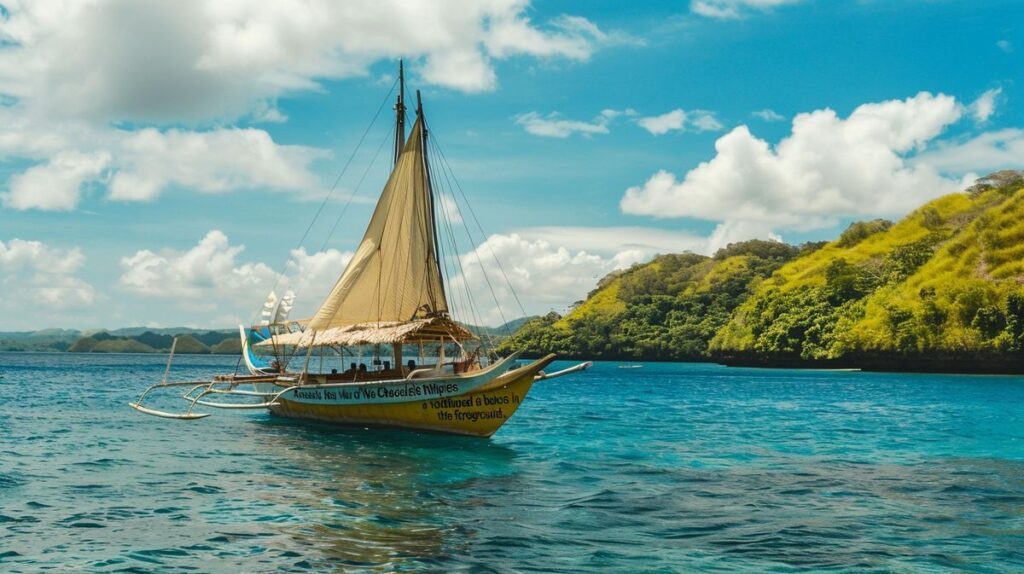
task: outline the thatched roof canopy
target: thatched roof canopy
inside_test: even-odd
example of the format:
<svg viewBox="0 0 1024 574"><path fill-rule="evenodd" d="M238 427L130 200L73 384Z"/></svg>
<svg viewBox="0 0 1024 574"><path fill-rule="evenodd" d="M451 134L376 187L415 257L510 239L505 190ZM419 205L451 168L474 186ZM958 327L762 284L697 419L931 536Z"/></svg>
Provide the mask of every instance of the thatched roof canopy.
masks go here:
<svg viewBox="0 0 1024 574"><path fill-rule="evenodd" d="M380 344L436 342L443 337L448 339L463 340L476 339L475 335L456 322L444 317L435 317L402 322L397 321L361 323L332 328L321 331L309 331L274 335L272 338L256 344L257 347L285 346L300 348L307 348L311 346L349 346L369 344Z"/></svg>

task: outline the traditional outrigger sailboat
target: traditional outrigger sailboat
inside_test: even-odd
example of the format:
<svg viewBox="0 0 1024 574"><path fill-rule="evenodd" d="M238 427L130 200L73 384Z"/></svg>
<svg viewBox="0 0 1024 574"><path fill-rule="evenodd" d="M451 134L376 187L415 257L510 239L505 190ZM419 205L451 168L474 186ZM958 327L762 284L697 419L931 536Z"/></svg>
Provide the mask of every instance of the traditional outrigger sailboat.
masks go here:
<svg viewBox="0 0 1024 574"><path fill-rule="evenodd" d="M242 331L243 355L250 374L218 375L207 381L167 382L174 351L173 346L163 381L148 388L132 407L145 414L178 419L200 419L210 414L194 412L196 406L235 409L267 409L277 415L339 424L395 427L488 437L515 413L535 382L583 370L591 365L587 362L550 374L542 370L556 358L551 354L519 367L519 352L500 359L489 357L477 336L451 316L439 251L437 205L428 155L428 134L419 91L414 125L405 139L404 78L400 67L393 169L384 187L364 235L350 262L312 318L301 321L285 321L273 308L282 304L270 299L264 309L265 323ZM352 362L346 371L310 372L314 352L330 351L343 358L347 348L352 358L369 346L378 351L372 369ZM152 391L170 388L188 388L182 396L189 404L184 413L173 413L142 405ZM261 402L223 402L210 399L227 395ZM271 351L274 360L260 363L253 350ZM381 346L391 346L390 360L379 359ZM287 367L297 359L303 363L300 370L289 371ZM413 349L418 360L403 361ZM449 348L456 350L451 359L446 355ZM435 350L432 364L426 357Z"/></svg>

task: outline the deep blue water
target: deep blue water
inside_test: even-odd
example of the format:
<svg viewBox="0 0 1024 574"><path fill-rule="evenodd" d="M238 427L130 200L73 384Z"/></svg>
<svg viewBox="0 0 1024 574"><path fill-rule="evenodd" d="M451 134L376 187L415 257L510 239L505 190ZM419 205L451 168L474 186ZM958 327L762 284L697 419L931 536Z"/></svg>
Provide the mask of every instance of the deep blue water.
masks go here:
<svg viewBox="0 0 1024 574"><path fill-rule="evenodd" d="M162 375L164 356L0 354L0 571L318 572L327 570L564 571L674 572L679 571L1024 571L1024 378L741 369L689 364L647 364L635 370L600 363L587 373L537 384L515 417L490 440L363 429L341 430L282 421L263 413L221 413L192 423L138 415L125 404ZM203 376L236 366L233 358L178 357L172 375L178 378Z"/></svg>

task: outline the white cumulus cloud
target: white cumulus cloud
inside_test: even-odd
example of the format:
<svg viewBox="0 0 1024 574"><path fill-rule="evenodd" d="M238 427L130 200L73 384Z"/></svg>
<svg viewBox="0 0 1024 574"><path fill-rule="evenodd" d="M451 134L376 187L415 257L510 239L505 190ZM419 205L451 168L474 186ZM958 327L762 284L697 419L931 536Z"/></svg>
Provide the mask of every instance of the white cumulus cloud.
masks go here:
<svg viewBox="0 0 1024 574"><path fill-rule="evenodd" d="M1002 93L1002 88L993 88L985 92L974 101L970 106L970 111L975 121L979 123L986 123L996 110L997 97Z"/></svg>
<svg viewBox="0 0 1024 574"><path fill-rule="evenodd" d="M720 19L733 19L742 17L752 10L765 11L783 5L796 3L801 0L692 0L690 6L692 12L705 17Z"/></svg>
<svg viewBox="0 0 1024 574"><path fill-rule="evenodd" d="M439 195L441 211L445 219L452 225L461 224L463 221L462 213L458 204L454 197L446 193L440 193Z"/></svg>
<svg viewBox="0 0 1024 574"><path fill-rule="evenodd" d="M590 121L569 120L554 112L545 116L535 112L529 112L517 115L515 119L516 123L522 126L528 133L542 137L565 138L577 133L588 137L594 134L609 134L609 126L612 121L621 116L631 116L636 114L633 109L619 110L605 109Z"/></svg>
<svg viewBox="0 0 1024 574"><path fill-rule="evenodd" d="M645 184L628 189L620 203L625 213L665 217L689 217L722 222L745 222L775 229L810 229L830 226L842 216L891 216L901 214L932 198L959 189L964 181L943 176L933 165L911 159L964 114L964 107L951 96L921 93L911 98L859 105L845 120L829 109L800 114L792 120L792 133L774 146L752 135L746 126L737 127L717 140L715 157L686 173L681 179L666 170L655 173Z"/></svg>
<svg viewBox="0 0 1024 574"><path fill-rule="evenodd" d="M964 141L940 142L935 148L924 153L915 160L917 162L945 172L967 174L973 172L983 173L1001 169L1013 168L1018 170L1024 163L1024 130L1017 128L1008 128L1000 130L982 133Z"/></svg>
<svg viewBox="0 0 1024 574"><path fill-rule="evenodd" d="M650 227L632 226L594 227L570 226L544 226L518 229L514 232L524 239L532 241L540 240L573 251L585 251L606 257L614 258L617 254L625 252L641 252L646 256L652 256L659 253L676 253L685 251L702 252L706 251L706 238L688 232Z"/></svg>
<svg viewBox="0 0 1024 574"><path fill-rule="evenodd" d="M703 254L710 255L730 244L751 239L758 239L782 242L782 237L773 231L773 225L765 222L733 220L728 220L717 225L704 243Z"/></svg>
<svg viewBox="0 0 1024 574"><path fill-rule="evenodd" d="M717 118L714 113L703 110L696 110L695 112L691 112L689 120L695 131L699 132L712 131L720 131L725 127Z"/></svg>
<svg viewBox="0 0 1024 574"><path fill-rule="evenodd" d="M73 151L58 152L46 162L34 166L21 173L14 175L10 181L10 191L0 195L4 205L15 209L72 210L77 206L85 183L99 178L110 161L110 154L104 151L89 153Z"/></svg>
<svg viewBox="0 0 1024 574"><path fill-rule="evenodd" d="M309 253L303 247L291 251L283 278L275 287L280 290L292 289L296 295L295 309L292 314L293 318L309 317L313 314L333 287L353 255L352 251L332 249Z"/></svg>
<svg viewBox="0 0 1024 574"><path fill-rule="evenodd" d="M637 120L638 125L654 135L662 135L671 131L685 131L690 130L698 132L722 130L723 126L712 111L698 110L686 111L682 109L676 109L657 116L642 117Z"/></svg>
<svg viewBox="0 0 1024 574"><path fill-rule="evenodd" d="M470 92L494 89L497 82L493 61L518 56L586 61L598 46L615 39L581 16L566 16L535 24L528 15L529 3L523 0L454 0L438 4L382 0L282 2L231 0L213 2L160 0L137 2L129 0L16 0L5 3L9 15L0 21L0 34L8 43L0 52L0 92L31 99L47 113L112 120L161 121L198 120L245 115L260 103L294 91L316 89L320 80L365 75L373 62L407 56L411 69L430 83Z"/></svg>
<svg viewBox="0 0 1024 574"><path fill-rule="evenodd" d="M320 184L309 168L314 161L327 156L324 151L304 146L277 144L266 131L254 128L218 128L207 130L160 129L152 128L127 130L75 121L55 121L19 114L17 109L0 108L0 158L21 158L35 164L12 176L8 183L9 191L0 195L3 205L12 209L71 210L78 205L84 190L91 185L104 191L109 199L124 201L152 200L169 186L174 185L205 193L217 193L248 189L282 190L306 194L318 189Z"/></svg>
<svg viewBox="0 0 1024 574"><path fill-rule="evenodd" d="M553 309L563 313L571 303L583 298L609 272L649 260L658 254L689 252L710 254L729 243L754 237L776 240L782 239L765 227L720 224L710 236L702 236L684 231L640 226L620 227L574 227L552 226L521 228L508 233L492 235L474 249L460 256L463 273L454 276L449 293L450 304L460 319L492 325L522 316L523 312L516 301L516 294L528 314L543 314ZM475 303L476 314L468 309L467 290Z"/></svg>
<svg viewBox="0 0 1024 574"><path fill-rule="evenodd" d="M527 239L517 233L492 235L474 250L461 256L462 274L453 279L449 294L449 302L461 319L473 323L492 325L523 316L512 291L516 293L528 314L544 313L552 309L564 311L566 305L581 298L596 285L598 280L612 270L623 268L646 258L646 254L640 249L628 249L604 256L582 250L572 250L542 239ZM468 310L464 295L468 290L479 313L475 314Z"/></svg>
<svg viewBox="0 0 1024 574"><path fill-rule="evenodd" d="M768 122L784 121L786 118L780 114L769 108L764 109L752 112L752 115L761 119Z"/></svg>
<svg viewBox="0 0 1024 574"><path fill-rule="evenodd" d="M77 275L85 263L85 257L79 248L63 249L42 242L15 238L5 242L0 239L0 309L11 322L17 324L19 318L23 317L33 322L22 324L23 328L36 329L60 324L63 320L86 313L99 297L95 288Z"/></svg>
<svg viewBox="0 0 1024 574"><path fill-rule="evenodd" d="M555 309L563 312L570 303L583 297L606 274L663 253L690 250L700 252L708 250L707 239L683 232L639 227L588 228L584 227L537 227L489 237L473 249L459 256L459 270L449 282L448 299L456 317L467 322L493 325L522 316L513 289L530 315ZM245 261L245 246L232 243L223 232L214 229L188 249L141 250L122 258L119 288L144 299L158 299L168 307L207 316L209 327L251 321L267 293L273 288L279 295L289 288L297 295L293 319L312 315L351 259L352 252L329 249L311 253L302 248L291 251L282 275L274 262Z"/></svg>
<svg viewBox="0 0 1024 574"><path fill-rule="evenodd" d="M122 273L117 284L124 290L144 297L166 299L169 305L188 310L209 312L215 310L223 316L231 315L235 322L249 322L268 292L273 289L280 294L286 289L293 289L297 294L296 308L291 315L296 318L312 313L340 275L353 253L330 249L309 254L303 247L292 251L282 274L264 262L242 261L243 245L232 245L228 237L220 230L212 230L194 246L185 251L166 249L160 251L142 250L121 258Z"/></svg>
<svg viewBox="0 0 1024 574"><path fill-rule="evenodd" d="M174 184L202 192L215 193L258 188L307 191L317 187L317 182L307 168L314 159L326 156L322 151L302 146L276 144L264 130L226 128L207 131L158 130L150 128L118 135L114 143L119 169L109 184L110 198L118 200L147 200L155 198L166 186Z"/></svg>
<svg viewBox="0 0 1024 574"><path fill-rule="evenodd" d="M284 188L308 197L318 183L309 168L312 161L325 155L322 150L277 144L265 130L225 128L241 118L258 123L287 121L277 106L278 99L300 92L322 89L321 81L369 75L372 64L405 56L410 73L429 83L471 93L496 88L495 62L514 57L586 61L597 47L627 41L623 34L603 31L584 17L565 15L543 22L532 21L527 0L455 0L438 4L383 0L285 2L170 0L14 0L4 3L0 23L0 161L13 160L16 170L0 200L13 209L74 210L86 189L99 188L112 200L149 200L171 185L207 192Z"/></svg>
<svg viewBox="0 0 1024 574"><path fill-rule="evenodd" d="M686 112L681 109L676 109L658 116L644 117L637 120L638 125L645 129L652 134L659 135L667 133L674 130L683 130L684 125L686 118Z"/></svg>
<svg viewBox="0 0 1024 574"><path fill-rule="evenodd" d="M237 257L245 250L244 246L232 246L225 234L217 230L212 230L195 247L183 252L168 249L158 253L148 250L142 250L121 259L122 273L119 284L126 289L145 296L178 298L199 308L212 307L210 298L217 295L230 293L236 296L251 295L254 285L260 293L275 281L276 273L267 265L260 263L240 263Z"/></svg>

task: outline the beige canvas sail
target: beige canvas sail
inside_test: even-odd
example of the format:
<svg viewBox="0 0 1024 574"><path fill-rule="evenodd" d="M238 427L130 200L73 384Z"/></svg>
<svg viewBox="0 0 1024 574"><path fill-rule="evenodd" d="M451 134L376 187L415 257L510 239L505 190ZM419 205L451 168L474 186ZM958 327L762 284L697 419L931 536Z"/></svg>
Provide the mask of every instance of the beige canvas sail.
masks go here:
<svg viewBox="0 0 1024 574"><path fill-rule="evenodd" d="M434 219L423 146L424 142L422 120L418 118L384 188L365 234L352 259L326 299L309 323L308 329L316 331L368 322L411 321L414 317L448 310L435 247Z"/></svg>

